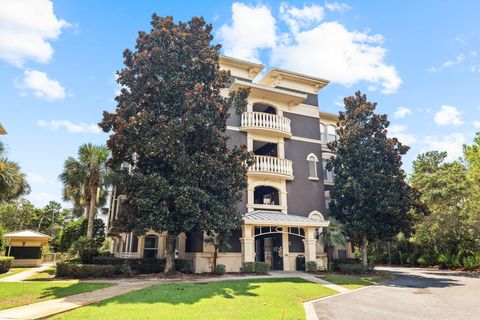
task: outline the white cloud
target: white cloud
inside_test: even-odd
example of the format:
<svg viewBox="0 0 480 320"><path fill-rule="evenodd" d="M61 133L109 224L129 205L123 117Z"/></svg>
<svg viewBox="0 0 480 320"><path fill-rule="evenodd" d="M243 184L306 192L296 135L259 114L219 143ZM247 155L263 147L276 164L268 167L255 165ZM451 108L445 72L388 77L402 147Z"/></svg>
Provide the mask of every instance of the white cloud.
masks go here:
<svg viewBox="0 0 480 320"><path fill-rule="evenodd" d="M395 137L402 143L406 145L410 145L414 144L417 140L415 136L415 135L406 132L406 131L408 127L405 125L391 125L388 129L388 135L391 137Z"/></svg>
<svg viewBox="0 0 480 320"><path fill-rule="evenodd" d="M458 126L463 124L464 123L461 116L461 112L455 107L446 105L442 105L440 111L437 112L434 117L436 124L441 125L447 125Z"/></svg>
<svg viewBox="0 0 480 320"><path fill-rule="evenodd" d="M310 28L313 24L318 23L322 21L324 16L324 8L318 5L304 6L303 8L299 8L291 6L286 3L282 3L279 9L280 15L280 19L285 22L288 26L291 32L296 33L305 28Z"/></svg>
<svg viewBox="0 0 480 320"><path fill-rule="evenodd" d="M394 118L399 119L406 117L408 115L412 114L412 112L409 108L403 107L399 107L394 114Z"/></svg>
<svg viewBox="0 0 480 320"><path fill-rule="evenodd" d="M24 89L24 94L26 94L26 91L31 90L35 96L48 101L61 100L65 98L66 96L64 87L57 81L49 78L46 73L35 70L25 70L23 78L15 81L15 86L20 89Z"/></svg>
<svg viewBox="0 0 480 320"><path fill-rule="evenodd" d="M57 131L62 127L66 129L70 133L100 133L101 131L97 124L91 123L90 124L81 122L79 123L73 123L67 120L52 120L50 121L40 120L36 122L38 126L50 129L52 131Z"/></svg>
<svg viewBox="0 0 480 320"><path fill-rule="evenodd" d="M347 4L345 3L335 2L326 2L325 4L325 8L331 11L338 11L343 12L350 9L352 8Z"/></svg>
<svg viewBox="0 0 480 320"><path fill-rule="evenodd" d="M35 206L40 207L42 207L46 205L51 201L57 201L57 202L61 200L61 196L56 196L46 192L41 192L37 193L33 192L26 196L29 200L33 202Z"/></svg>
<svg viewBox="0 0 480 320"><path fill-rule="evenodd" d="M449 60L448 60L438 67L432 67L427 70L433 72L438 72L444 70L442 69L448 68L455 65L460 64L465 60L465 58L464 54L458 54L455 59Z"/></svg>
<svg viewBox="0 0 480 320"><path fill-rule="evenodd" d="M382 92L387 94L395 92L402 82L395 67L385 63L386 48L379 46L383 39L381 35L370 35L366 32L349 31L344 26L337 22L325 22L313 28L294 35L292 42L281 44L274 48L272 54L272 62L284 68L328 79L346 86L351 86L360 81L366 81L383 86Z"/></svg>
<svg viewBox="0 0 480 320"><path fill-rule="evenodd" d="M452 134L441 137L426 136L424 141L427 146L427 150L424 151L432 150L441 151L446 151L448 155L447 160L454 160L462 156L463 152L463 145L467 141L463 133L452 133Z"/></svg>
<svg viewBox="0 0 480 320"><path fill-rule="evenodd" d="M257 62L259 61L259 50L265 48L270 48L275 46L276 38L276 22L272 15L270 10L267 6L260 4L252 7L241 3L235 2L232 6L232 25L225 24L221 26L217 34L223 46L226 55Z"/></svg>
<svg viewBox="0 0 480 320"><path fill-rule="evenodd" d="M21 66L28 60L32 60L41 63L45 63L49 62L53 54L53 49L49 41L56 40L61 33L63 28L70 26L65 20L57 18L54 13L52 1L46 0L24 0L18 1L4 0L0 0L0 58L16 66Z"/></svg>
<svg viewBox="0 0 480 320"><path fill-rule="evenodd" d="M475 128L480 129L480 121L474 121L473 124Z"/></svg>
<svg viewBox="0 0 480 320"><path fill-rule="evenodd" d="M331 80L346 86L351 86L363 80L382 87L382 92L386 94L395 92L402 83L395 66L387 64L385 60L387 50L382 46L383 38L380 34L371 35L368 31L361 32L348 30L341 24L337 22L323 22L325 9L317 5L306 6L299 8L282 3L279 9L280 19L289 26L289 31L282 33L277 32L276 20L267 6L260 4L252 6L236 2L232 6L232 23L222 25L217 35L224 46L224 54L258 62L260 54L264 52L270 54L270 62L280 67ZM331 4L329 11L340 6Z"/></svg>

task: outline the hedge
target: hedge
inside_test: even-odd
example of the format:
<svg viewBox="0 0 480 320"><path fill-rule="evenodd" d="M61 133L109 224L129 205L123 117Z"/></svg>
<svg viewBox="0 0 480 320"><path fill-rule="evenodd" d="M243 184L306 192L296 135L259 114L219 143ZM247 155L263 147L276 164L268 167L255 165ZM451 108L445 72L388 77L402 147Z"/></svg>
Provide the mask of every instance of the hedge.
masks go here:
<svg viewBox="0 0 480 320"><path fill-rule="evenodd" d="M267 263L263 262L245 262L240 269L241 274L242 273L250 273L263 274L267 274L270 269L270 267Z"/></svg>
<svg viewBox="0 0 480 320"><path fill-rule="evenodd" d="M81 279L88 278L106 278L113 277L121 275L129 275L130 268L126 265L107 265L85 264L76 263L68 262L57 263L56 270L56 277L67 278L77 278Z"/></svg>
<svg viewBox="0 0 480 320"><path fill-rule="evenodd" d="M164 271L165 267L165 259L147 258L130 258L132 259L113 257L99 256L93 258L93 263L99 265L121 265L125 264L128 265L133 273L142 274L155 273L159 273Z"/></svg>
<svg viewBox="0 0 480 320"><path fill-rule="evenodd" d="M0 257L0 274L5 273L9 271L11 266L14 259L13 257Z"/></svg>

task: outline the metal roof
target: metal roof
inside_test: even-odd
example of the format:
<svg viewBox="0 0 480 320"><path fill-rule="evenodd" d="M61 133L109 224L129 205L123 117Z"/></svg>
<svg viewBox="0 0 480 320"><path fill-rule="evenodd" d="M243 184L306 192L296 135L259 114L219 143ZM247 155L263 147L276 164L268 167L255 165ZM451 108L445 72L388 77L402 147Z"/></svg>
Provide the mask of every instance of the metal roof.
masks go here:
<svg viewBox="0 0 480 320"><path fill-rule="evenodd" d="M266 225L266 224L270 225L275 224L281 225L296 226L314 226L321 227L328 226L329 222L324 220L319 220L297 215L271 211L253 211L253 212L245 214L243 218L244 222L251 224Z"/></svg>
<svg viewBox="0 0 480 320"><path fill-rule="evenodd" d="M51 237L47 235L36 231L30 230L23 230L21 231L13 232L4 234L4 237L8 237L8 238L12 237L25 238L49 238Z"/></svg>

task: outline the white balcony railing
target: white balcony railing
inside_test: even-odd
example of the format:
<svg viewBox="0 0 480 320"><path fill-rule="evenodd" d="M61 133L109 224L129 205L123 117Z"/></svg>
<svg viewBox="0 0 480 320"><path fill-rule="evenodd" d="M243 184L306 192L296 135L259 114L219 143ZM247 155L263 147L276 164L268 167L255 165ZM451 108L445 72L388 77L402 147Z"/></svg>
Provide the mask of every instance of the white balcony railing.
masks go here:
<svg viewBox="0 0 480 320"><path fill-rule="evenodd" d="M290 119L282 116L261 112L243 112L241 120L241 127L244 128L263 129L280 132L290 137L291 133Z"/></svg>
<svg viewBox="0 0 480 320"><path fill-rule="evenodd" d="M283 176L289 179L293 179L293 175L292 162L291 160L274 157L269 156L265 156L255 155L255 161L253 165L249 168L249 172L253 173L257 173L269 175Z"/></svg>
<svg viewBox="0 0 480 320"><path fill-rule="evenodd" d="M115 252L114 255L115 257L122 258L128 258L126 259L135 258L139 258L140 256L141 255L137 252Z"/></svg>

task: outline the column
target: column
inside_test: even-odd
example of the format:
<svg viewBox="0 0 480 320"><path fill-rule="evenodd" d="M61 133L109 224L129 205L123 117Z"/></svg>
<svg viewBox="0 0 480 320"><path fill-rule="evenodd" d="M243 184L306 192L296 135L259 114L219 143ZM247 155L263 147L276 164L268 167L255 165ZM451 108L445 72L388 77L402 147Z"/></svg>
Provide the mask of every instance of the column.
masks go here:
<svg viewBox="0 0 480 320"><path fill-rule="evenodd" d="M178 253L179 259L185 259L186 245L186 234L183 232L179 234L178 239L179 239L178 244Z"/></svg>
<svg viewBox="0 0 480 320"><path fill-rule="evenodd" d="M305 230L305 239L303 240L304 244L305 252L305 256L306 262L312 261L316 261L316 244L317 240L315 238L315 228L313 227L306 227Z"/></svg>
<svg viewBox="0 0 480 320"><path fill-rule="evenodd" d="M242 248L242 263L245 262L254 262L255 260L254 239L255 241L253 234L253 225L245 225L245 223L242 227L242 236L241 240Z"/></svg>
<svg viewBox="0 0 480 320"><path fill-rule="evenodd" d="M157 258L161 258L161 259L165 258L166 242L166 234L165 232L158 235L158 247Z"/></svg>
<svg viewBox="0 0 480 320"><path fill-rule="evenodd" d="M286 158L285 157L285 149L284 142L283 138L280 138L277 145L278 147L278 157L282 159Z"/></svg>
<svg viewBox="0 0 480 320"><path fill-rule="evenodd" d="M288 227L283 227L282 238L282 242L283 262L283 270L286 271L291 271L290 265L289 250L289 242Z"/></svg>
<svg viewBox="0 0 480 320"><path fill-rule="evenodd" d="M247 205L253 205L254 203L254 188L249 186L247 190ZM247 206L247 212L253 212L255 208ZM249 183L250 185L250 182Z"/></svg>

